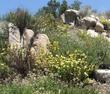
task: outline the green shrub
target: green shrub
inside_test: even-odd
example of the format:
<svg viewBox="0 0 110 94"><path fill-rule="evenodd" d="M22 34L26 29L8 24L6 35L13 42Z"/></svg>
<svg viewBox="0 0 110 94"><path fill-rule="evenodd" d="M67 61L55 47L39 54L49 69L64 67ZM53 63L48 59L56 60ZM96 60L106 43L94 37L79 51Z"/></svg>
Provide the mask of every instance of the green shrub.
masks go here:
<svg viewBox="0 0 110 94"><path fill-rule="evenodd" d="M72 82L72 81L76 83L79 82L81 82L85 80L89 77L89 74L93 71L94 67L94 65L90 65L86 60L86 56L85 54L76 52L77 53L70 54L69 57L61 56L63 55L59 56L59 54L57 57L57 54L54 58L54 56L50 56L47 61L49 63L49 67L52 72L57 74L58 72L58 75L61 79L65 81Z"/></svg>
<svg viewBox="0 0 110 94"><path fill-rule="evenodd" d="M75 31L67 31L70 33L63 33L56 38L55 41L52 42L51 50L52 54L57 55L55 54L66 56L69 54L73 53L76 49L79 49L87 55L87 59L88 63L92 64L96 64L96 65L104 63L109 63L110 59L110 42L109 44L108 40L105 39L101 36L94 38L91 37L84 32L84 31L77 30Z"/></svg>
<svg viewBox="0 0 110 94"><path fill-rule="evenodd" d="M4 79L10 76L11 71L9 67L10 66L8 66L0 61L0 79Z"/></svg>
<svg viewBox="0 0 110 94"><path fill-rule="evenodd" d="M66 57L62 55L53 55L51 54L45 57L42 58L44 59L39 58L41 59L36 58L36 66L37 66L42 69L44 70L42 71L47 71L53 73L53 74L57 74L57 77L62 80L66 82L70 82L68 83L73 82L73 83L76 82L74 83L82 82L87 79L88 79L89 75L94 69L94 65L90 64L86 61L87 57L85 54L80 51L76 51L72 54L70 54Z"/></svg>
<svg viewBox="0 0 110 94"><path fill-rule="evenodd" d="M109 23L108 19L104 18L100 18L100 22L104 25L104 29L106 30L110 30L110 21Z"/></svg>
<svg viewBox="0 0 110 94"><path fill-rule="evenodd" d="M55 39L53 40L56 40L52 42L52 46L50 47L50 51L51 51L53 55L57 55L55 54L66 56L69 54L73 53L76 49L80 49L82 51L87 55L87 59L88 63L97 64L105 63L109 63L110 58L110 54L109 50L110 48L110 44L107 40L100 36L96 38L93 38L88 35L85 33L84 32L84 31L77 30L75 31L67 31L70 33L65 33L67 32L58 35L60 36Z"/></svg>
<svg viewBox="0 0 110 94"><path fill-rule="evenodd" d="M62 34L61 32L64 32L62 33L66 32L68 28L68 25L63 24L63 22L59 20L55 19L53 15L49 13L43 13L39 15L37 14L34 16L35 20L34 28L33 29L38 33L44 33L48 35L50 40L53 41Z"/></svg>
<svg viewBox="0 0 110 94"><path fill-rule="evenodd" d="M5 49L1 49L3 50L0 50L0 79L4 79L10 76L11 70L7 64L6 61L6 56Z"/></svg>
<svg viewBox="0 0 110 94"><path fill-rule="evenodd" d="M48 33L55 28L56 28L55 19L52 14L48 13L47 14L43 13L44 14L37 15L36 13L35 18L34 30L38 30L36 31L40 33L44 33L48 32Z"/></svg>
<svg viewBox="0 0 110 94"><path fill-rule="evenodd" d="M88 58L88 62L91 63L98 64L105 63L109 63L110 57L110 53L109 55L110 51L109 53L110 49L110 44L107 40L100 36L95 38L93 38L89 36L85 33L79 33L78 35L80 39L80 41L81 41L79 46L81 50L87 54ZM77 43L76 44L78 47Z"/></svg>
<svg viewBox="0 0 110 94"><path fill-rule="evenodd" d="M6 40L4 36L4 34L3 36L0 32L0 50L2 50L5 46L6 48Z"/></svg>
<svg viewBox="0 0 110 94"><path fill-rule="evenodd" d="M63 41L62 44L60 45L63 45L61 49L63 48L64 49L63 51L65 50L66 51L65 49L68 48L67 52L68 51L70 53L72 53L74 50L79 49L84 52L87 56L87 59L88 63L96 64L97 65L103 63L109 63L110 57L110 51L109 53L110 49L110 43L108 42L109 41L100 36L95 38L93 38L88 35L86 35L88 34L84 32L86 31L77 30L76 32L72 31L74 32L70 32L66 39L68 40ZM66 44L64 46L63 42ZM65 42L68 41L67 44Z"/></svg>
<svg viewBox="0 0 110 94"><path fill-rule="evenodd" d="M31 65L32 59L28 50L26 51L25 49L21 48L22 49L14 48L12 50L10 47L2 49L1 54L0 52L0 57L1 65L3 61L3 64L10 68L12 70L14 70L12 71L18 74L21 74L22 76L26 76L29 71L31 71Z"/></svg>

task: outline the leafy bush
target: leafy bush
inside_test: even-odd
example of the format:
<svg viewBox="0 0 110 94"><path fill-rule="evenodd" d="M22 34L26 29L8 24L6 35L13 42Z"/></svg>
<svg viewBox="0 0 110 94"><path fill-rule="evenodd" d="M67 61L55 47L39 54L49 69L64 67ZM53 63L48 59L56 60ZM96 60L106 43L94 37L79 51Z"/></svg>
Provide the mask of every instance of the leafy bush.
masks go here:
<svg viewBox="0 0 110 94"><path fill-rule="evenodd" d="M70 82L76 82L74 83L80 82L86 80L89 76L89 74L93 71L94 67L93 65L89 65L86 61L86 57L85 54L76 53L74 54L70 54L69 57L59 56L56 55L55 57L51 56L49 57L47 62L49 63L50 71L51 69L53 73L56 72L54 73L58 73L58 75L62 80Z"/></svg>
<svg viewBox="0 0 110 94"><path fill-rule="evenodd" d="M0 33L0 50L2 50L5 46L6 48L6 43L7 43L5 38L3 34Z"/></svg>
<svg viewBox="0 0 110 94"><path fill-rule="evenodd" d="M104 63L109 63L110 59L110 42L109 44L108 40L104 39L102 36L96 37L98 38L93 38L86 34L85 31L77 30L76 31L74 30L70 31L67 32L69 33L63 33L52 42L51 51L54 55L58 54L59 55L67 56L67 55L72 53L77 49L79 49L87 55L87 62L91 64L95 64L98 65Z"/></svg>
<svg viewBox="0 0 110 94"><path fill-rule="evenodd" d="M87 34L85 31L77 30L75 31L70 31L66 39L68 40L63 41L61 45L63 45L61 49L63 48L63 51L65 50L65 53L67 51L70 53L72 53L74 50L79 49L84 52L87 56L87 59L88 63L96 64L97 65L103 63L109 63L110 57L109 51L110 47L110 43L108 42L109 41L100 36L96 38L93 38L88 35ZM65 45L63 43L64 41ZM67 50L64 49L69 49ZM68 43L65 43L66 42Z"/></svg>
<svg viewBox="0 0 110 94"><path fill-rule="evenodd" d="M23 48L19 49L15 48L11 49L9 46L8 48L2 49L1 53L0 54L0 58L1 64L3 61L4 65L5 65L11 69L12 71L18 73L16 74L21 74L23 77L27 75L27 74L31 69L31 63L32 59L30 55L29 51L27 51L24 49Z"/></svg>
<svg viewBox="0 0 110 94"><path fill-rule="evenodd" d="M9 67L10 66L8 66L0 61L0 79L5 79L5 78L10 76L11 71Z"/></svg>
<svg viewBox="0 0 110 94"><path fill-rule="evenodd" d="M6 61L5 52L4 53L5 49L1 49L3 50L0 50L0 79L4 79L8 77L9 77L9 76L11 72L11 70L5 61Z"/></svg>
<svg viewBox="0 0 110 94"><path fill-rule="evenodd" d="M62 55L55 55L55 56L51 54L45 57L44 56L42 60L40 57L40 61L37 57L36 62L36 66L38 66L45 71L52 72L50 73L57 74L57 77L62 80L67 82L71 82L75 83L82 82L88 78L90 73L94 70L94 65L90 64L86 61L87 57L85 54L79 51L76 51L72 54L70 54L66 57Z"/></svg>
<svg viewBox="0 0 110 94"><path fill-rule="evenodd" d="M59 33L63 32L66 32L68 28L68 25L63 24L63 22L59 20L55 19L53 15L49 13L44 13L40 14L38 13L33 17L35 18L35 22L34 27L33 29L38 33L44 33L48 35L50 40L53 41L54 39L58 39L55 37L62 35Z"/></svg>
<svg viewBox="0 0 110 94"><path fill-rule="evenodd" d="M65 47L68 41L66 35L67 37L67 31L69 27L69 26L65 24L64 25L62 21L55 19L53 15L48 13L47 14L43 13L44 14L39 14L38 16L38 13L35 17L36 21L34 27L35 27L34 30L38 33L43 33L47 34L51 42L52 46L52 47L56 45L55 42L59 42L58 43L59 48L62 48L58 50L57 48L55 51L55 46L54 49L52 48L51 51L52 53L57 54L65 54L67 51L67 49L63 50L65 49L63 49L65 44Z"/></svg>
<svg viewBox="0 0 110 94"><path fill-rule="evenodd" d="M53 15L49 13L43 13L41 14L37 14L35 15L35 19L34 30L38 30L36 31L40 33L45 33L47 31L48 32L54 29L55 27L56 29L55 19Z"/></svg>
<svg viewBox="0 0 110 94"><path fill-rule="evenodd" d="M57 55L55 54L66 56L69 54L73 53L76 49L79 49L85 53L86 53L87 57L88 57L87 59L88 63L97 64L105 63L109 63L110 57L109 51L110 47L110 43L107 40L100 36L96 38L93 38L86 34L85 31L83 31L76 29L78 30L74 30L63 33L60 35L59 33L59 37L58 37L52 42L51 51L53 55Z"/></svg>
<svg viewBox="0 0 110 94"><path fill-rule="evenodd" d="M81 50L87 54L88 58L88 62L96 64L107 63L109 63L110 57L110 53L109 55L110 51L109 53L110 46L110 43L108 42L109 41L100 36L95 38L92 38L85 33L79 33L78 37L79 36L80 37L80 41L82 41L79 46Z"/></svg>
<svg viewBox="0 0 110 94"><path fill-rule="evenodd" d="M110 30L110 22L105 18L100 18L100 22L104 25L104 29L106 30Z"/></svg>

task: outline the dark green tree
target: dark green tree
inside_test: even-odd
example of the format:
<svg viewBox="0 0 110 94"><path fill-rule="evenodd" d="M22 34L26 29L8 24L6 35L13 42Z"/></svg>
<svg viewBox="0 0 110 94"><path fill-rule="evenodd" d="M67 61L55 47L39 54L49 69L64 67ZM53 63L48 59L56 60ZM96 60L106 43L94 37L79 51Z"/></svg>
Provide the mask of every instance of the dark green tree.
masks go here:
<svg viewBox="0 0 110 94"><path fill-rule="evenodd" d="M74 0L74 2L71 6L72 9L79 10L81 5L81 2L78 0Z"/></svg>
<svg viewBox="0 0 110 94"><path fill-rule="evenodd" d="M59 2L56 0L51 0L48 2L48 6L50 13L51 13L55 16L53 17L57 17L58 13L58 10L60 6L60 2Z"/></svg>
<svg viewBox="0 0 110 94"><path fill-rule="evenodd" d="M60 15L64 13L66 9L67 11L68 8L68 4L66 0L63 0L62 4L60 6Z"/></svg>

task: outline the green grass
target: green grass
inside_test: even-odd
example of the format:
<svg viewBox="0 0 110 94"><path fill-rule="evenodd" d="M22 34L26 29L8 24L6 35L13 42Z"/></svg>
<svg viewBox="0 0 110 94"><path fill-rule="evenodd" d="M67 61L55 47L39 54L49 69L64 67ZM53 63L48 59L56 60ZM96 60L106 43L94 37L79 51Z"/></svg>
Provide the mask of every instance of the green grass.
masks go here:
<svg viewBox="0 0 110 94"><path fill-rule="evenodd" d="M9 85L10 84L4 85L0 85L0 94L98 94L94 89L90 88L86 89L88 88L79 88L71 86L66 85L61 83L60 81L60 83L54 80L49 77L45 76L41 77L40 76L37 80L33 81L29 84L29 83L24 85L22 84L14 84L16 83Z"/></svg>
<svg viewBox="0 0 110 94"><path fill-rule="evenodd" d="M2 86L4 85L0 86L0 94L33 94L33 90L32 87L26 86L19 86L15 85L11 84L13 85L8 85L4 86L6 85Z"/></svg>

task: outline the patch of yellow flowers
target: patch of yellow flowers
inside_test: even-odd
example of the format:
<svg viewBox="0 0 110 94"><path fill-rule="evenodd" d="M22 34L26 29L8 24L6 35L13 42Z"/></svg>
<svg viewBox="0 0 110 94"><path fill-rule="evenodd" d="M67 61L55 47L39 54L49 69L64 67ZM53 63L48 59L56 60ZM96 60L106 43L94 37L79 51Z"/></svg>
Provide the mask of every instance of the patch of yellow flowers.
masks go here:
<svg viewBox="0 0 110 94"><path fill-rule="evenodd" d="M50 54L46 57L46 61L48 65L49 70L51 70L51 72L55 73L59 73L57 74L64 80L70 80L77 79L78 81L82 81L86 80L89 76L89 75L94 69L94 65L88 63L86 59L87 59L87 56L83 53L80 52L80 54L77 50L72 54L68 54L70 55L66 57L62 55L58 55L52 56L54 55ZM70 79L67 78L69 77Z"/></svg>

